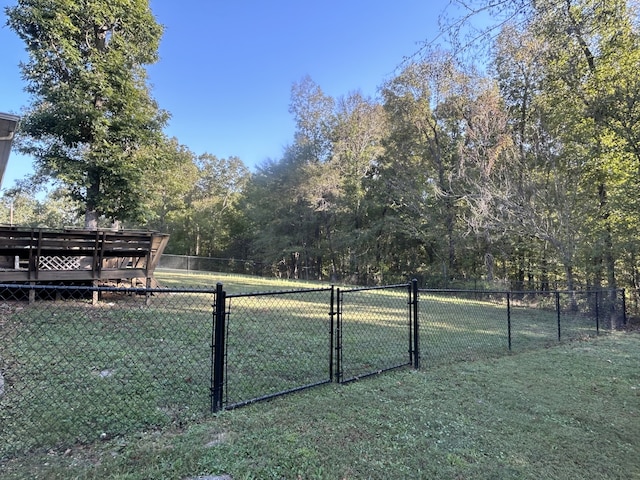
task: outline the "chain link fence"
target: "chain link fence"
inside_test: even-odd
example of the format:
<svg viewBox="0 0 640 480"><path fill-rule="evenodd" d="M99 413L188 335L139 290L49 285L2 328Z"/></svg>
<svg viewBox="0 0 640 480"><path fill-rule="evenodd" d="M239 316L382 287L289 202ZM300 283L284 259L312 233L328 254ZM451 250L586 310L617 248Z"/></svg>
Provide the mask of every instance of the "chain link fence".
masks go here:
<svg viewBox="0 0 640 480"><path fill-rule="evenodd" d="M0 286L0 460L36 449L58 448L143 430L183 424L204 418L209 412L231 408L329 382L346 382L402 366L426 368L459 361L468 361L553 345L560 341L588 337L626 322L624 292L507 292L418 290L416 282L385 287L352 289L335 287L292 291L227 295L220 283L217 289L120 289L103 287L15 285Z"/></svg>
<svg viewBox="0 0 640 480"><path fill-rule="evenodd" d="M331 381L332 363L331 348L332 330L329 298L332 292L331 288L255 294L226 295L226 325L224 350L223 405L227 409Z"/></svg>
<svg viewBox="0 0 640 480"><path fill-rule="evenodd" d="M481 358L502 355L508 350L508 341L506 299L504 295L485 292L434 290L420 290L420 343L421 366L424 368L461 361L472 361Z"/></svg>
<svg viewBox="0 0 640 480"><path fill-rule="evenodd" d="M411 364L413 359L412 322L412 291L409 284L373 288L338 289L338 301L337 348L336 352L337 364L337 381L346 382L377 373Z"/></svg>
<svg viewBox="0 0 640 480"><path fill-rule="evenodd" d="M0 457L41 447L91 441L147 428L159 427L200 418L208 412L210 373L210 345L213 296L211 292L195 290L171 290L99 289L101 300L95 304L92 299L95 289L84 287L5 286L0 286L0 438ZM28 302L29 291L34 292L35 302Z"/></svg>
<svg viewBox="0 0 640 480"><path fill-rule="evenodd" d="M328 288L292 291L229 295L222 291L217 294L216 330L214 334L214 371L220 366L214 377L212 410L228 409L332 381L345 382L409 364L411 360L411 319L407 294L411 295L408 284L364 289L342 289Z"/></svg>
<svg viewBox="0 0 640 480"><path fill-rule="evenodd" d="M160 258L158 267L171 270L181 270L189 272L195 271L206 272L219 272L259 276L277 276L271 269L269 264L252 260L242 259L209 257L167 254L163 254Z"/></svg>
<svg viewBox="0 0 640 480"><path fill-rule="evenodd" d="M597 335L601 331L624 326L626 322L625 298L623 290L570 292L566 291L544 292L504 292L420 289L420 352L423 366L431 366L503 355L507 352L549 347L563 340L575 340Z"/></svg>

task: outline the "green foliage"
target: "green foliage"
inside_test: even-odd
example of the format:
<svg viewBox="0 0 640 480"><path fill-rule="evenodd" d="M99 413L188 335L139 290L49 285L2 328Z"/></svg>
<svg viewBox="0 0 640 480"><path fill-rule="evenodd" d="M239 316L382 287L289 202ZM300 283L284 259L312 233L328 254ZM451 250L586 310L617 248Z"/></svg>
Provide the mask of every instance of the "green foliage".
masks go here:
<svg viewBox="0 0 640 480"><path fill-rule="evenodd" d="M220 255L224 252L228 256L234 256L238 249L242 252L242 237L237 235L236 224L241 221L242 214L239 210L238 206L241 196L250 177L248 170L240 159L236 157L220 159L212 155L205 154L198 157L197 162L199 177L192 195L192 205L197 213L193 220L198 229L197 235L201 238L200 244L195 247L196 252L211 257Z"/></svg>
<svg viewBox="0 0 640 480"><path fill-rule="evenodd" d="M484 11L499 20L467 40L462 27L451 27L452 44L468 51L442 51L427 45L381 86L379 98L368 98L356 91L334 99L308 76L292 84L290 108L296 127L292 142L279 157L257 166L251 174L239 158L220 159L209 153L197 157L185 147L158 134L166 118L148 95L142 66L154 60L160 31L143 1L120 16L121 4L60 2L55 9L43 1L23 1L8 11L10 24L25 40L32 57L24 72L35 101L24 123L23 151L34 153L39 161L38 179L52 173L83 206L99 201L101 218L129 218L127 226L158 229L172 234L167 252L251 260L263 266L263 272L283 277L340 280L363 284L393 283L417 276L429 287L497 282L515 288L640 287L640 196L640 129L640 36L635 5L625 0L475 1L464 3L470 14L455 25L462 25ZM469 50L487 64L477 69L469 59ZM130 25L145 20L145 28L130 30ZM474 42L485 50L473 50Z"/></svg>
<svg viewBox="0 0 640 480"><path fill-rule="evenodd" d="M87 224L94 223L101 214L117 220L138 219L141 215L139 195L146 173L157 165L143 147L161 140L161 130L168 117L149 96L144 65L155 62L162 29L156 22L146 1L72 1L20 0L17 5L6 9L9 25L25 43L30 60L22 66L27 91L32 95L32 104L21 122L22 152L35 157L38 174L50 177L68 188L74 200L81 202L87 213Z"/></svg>
<svg viewBox="0 0 640 480"><path fill-rule="evenodd" d="M180 224L183 212L189 208L189 196L198 177L198 173L193 153L175 139L168 139L155 145L146 147L148 154L156 159L159 167L148 173L145 178L143 200L146 200L145 219L145 224L156 231L174 233L176 224Z"/></svg>
<svg viewBox="0 0 640 480"><path fill-rule="evenodd" d="M51 190L42 200L35 199L31 196L24 193L14 192L5 192L0 199L0 223L8 225L15 225L35 227L52 228L77 227L83 225L77 214L78 207L70 199L66 191L62 189Z"/></svg>

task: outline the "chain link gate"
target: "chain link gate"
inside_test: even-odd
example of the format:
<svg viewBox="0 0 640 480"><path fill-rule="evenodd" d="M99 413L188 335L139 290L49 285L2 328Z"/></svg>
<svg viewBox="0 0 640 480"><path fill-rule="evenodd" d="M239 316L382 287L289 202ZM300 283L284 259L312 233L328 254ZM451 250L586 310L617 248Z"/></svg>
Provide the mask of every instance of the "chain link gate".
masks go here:
<svg viewBox="0 0 640 480"><path fill-rule="evenodd" d="M419 367L418 316L418 297L417 280L410 283L378 287L343 289L338 289L336 340L336 367L335 382L344 383L405 366Z"/></svg>
<svg viewBox="0 0 640 480"><path fill-rule="evenodd" d="M333 334L335 317L333 309L334 288L304 289L288 291L241 294L227 294L220 283L217 287L212 330L211 408L213 412L237 407L331 382L333 369Z"/></svg>
<svg viewBox="0 0 640 480"><path fill-rule="evenodd" d="M276 292L228 295L221 284L217 285L212 328L211 351L211 411L216 412L332 382L343 383L404 366L419 367L418 314L418 289L416 280L407 284L355 289L326 288Z"/></svg>

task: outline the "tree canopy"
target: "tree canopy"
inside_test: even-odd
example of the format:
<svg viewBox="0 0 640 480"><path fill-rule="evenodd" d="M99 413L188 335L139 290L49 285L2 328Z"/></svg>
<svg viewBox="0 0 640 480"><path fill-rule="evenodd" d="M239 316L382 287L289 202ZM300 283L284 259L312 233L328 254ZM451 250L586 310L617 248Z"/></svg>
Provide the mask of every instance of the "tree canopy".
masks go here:
<svg viewBox="0 0 640 480"><path fill-rule="evenodd" d="M15 6L5 8L9 25L25 43L30 60L21 66L27 92L31 95L31 104L21 122L22 151L36 159L36 179L53 179L68 188L71 196L82 204L85 210L87 227L96 227L98 217L105 216L115 220L139 219L141 215L139 196L145 173L157 166L155 160L144 147L159 142L168 114L158 108L147 87L144 66L156 61L158 45L163 30L151 13L147 0L62 0L54 2L46 0L19 0Z"/></svg>
<svg viewBox="0 0 640 480"><path fill-rule="evenodd" d="M162 139L159 132L166 117L147 95L142 65L154 60L159 32L144 1L128 15L115 13L124 4L92 2L91 29L48 11L44 1L22 1L10 12L12 24L29 42L33 62L23 68L35 101L24 126L31 139L24 147L37 155L41 169L68 183L71 193L103 214L132 219L143 214L148 225L171 232L170 252L253 260L266 273L301 278L337 279L369 284L419 277L426 286L450 286L456 282L500 284L515 288L640 287L640 93L640 20L634 2L621 0L472 0L459 3L467 13L449 24L450 49L426 45L380 86L378 98L368 97L357 91L329 97L308 75L292 85L290 109L297 130L280 158L267 160L250 172L240 159L194 154L175 140ZM108 192L142 192L144 200L132 208ZM485 11L497 20L466 31L464 24ZM148 19L144 29L128 34L125 19ZM71 19L84 18L69 0L59 10ZM120 51L121 45L139 42L138 49ZM126 71L121 77L109 69L116 66ZM66 77L83 85L76 91ZM165 170L146 171L157 163Z"/></svg>

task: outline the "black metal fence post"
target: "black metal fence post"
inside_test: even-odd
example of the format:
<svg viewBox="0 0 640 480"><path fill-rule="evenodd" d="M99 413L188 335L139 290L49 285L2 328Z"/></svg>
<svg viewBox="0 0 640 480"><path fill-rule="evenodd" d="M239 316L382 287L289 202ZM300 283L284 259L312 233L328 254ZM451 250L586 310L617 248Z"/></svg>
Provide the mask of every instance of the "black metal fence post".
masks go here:
<svg viewBox="0 0 640 480"><path fill-rule="evenodd" d="M330 341L329 354L329 377L330 381L334 381L334 375L333 371L334 365L334 338L335 318L336 314L335 307L335 288L332 284L330 294L330 330L329 334L330 336L329 343Z"/></svg>
<svg viewBox="0 0 640 480"><path fill-rule="evenodd" d="M409 365L413 365L414 361L414 347L413 336L414 332L413 323L413 291L412 284L410 281L407 285L407 292L408 298L407 302L408 310L408 343Z"/></svg>
<svg viewBox="0 0 640 480"><path fill-rule="evenodd" d="M508 348L510 352L512 349L511 326L511 303L510 301L511 297L511 293L507 291L507 324L508 344Z"/></svg>
<svg viewBox="0 0 640 480"><path fill-rule="evenodd" d="M599 291L595 290L595 307L596 327L596 334L599 335Z"/></svg>
<svg viewBox="0 0 640 480"><path fill-rule="evenodd" d="M561 341L561 320L560 299L560 292L556 291L555 294L556 305L557 319L557 333L558 341Z"/></svg>
<svg viewBox="0 0 640 480"><path fill-rule="evenodd" d="M418 282L416 278L411 281L412 297L413 342L413 365L415 369L420 369L420 358L419 325L419 301Z"/></svg>
<svg viewBox="0 0 640 480"><path fill-rule="evenodd" d="M342 357L342 295L339 287L337 289L336 296L337 300L336 311L335 343L335 383L341 383L342 379L342 363L341 365Z"/></svg>
<svg viewBox="0 0 640 480"><path fill-rule="evenodd" d="M217 283L215 296L213 326L212 331L211 358L211 411L214 413L223 409L224 379L224 359L225 355L224 348L225 344L226 316L226 293L223 289L222 283Z"/></svg>

